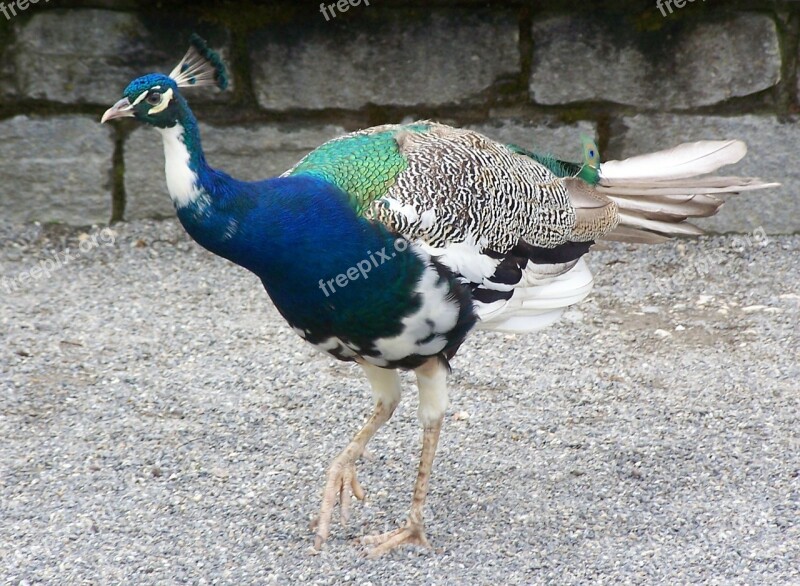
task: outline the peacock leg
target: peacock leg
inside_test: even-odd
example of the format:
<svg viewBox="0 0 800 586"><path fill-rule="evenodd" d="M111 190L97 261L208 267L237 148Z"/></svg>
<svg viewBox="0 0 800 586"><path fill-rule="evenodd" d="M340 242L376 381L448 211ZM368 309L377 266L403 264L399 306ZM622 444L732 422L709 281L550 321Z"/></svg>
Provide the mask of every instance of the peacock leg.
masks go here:
<svg viewBox="0 0 800 586"><path fill-rule="evenodd" d="M316 529L314 548L319 550L329 535L333 510L337 500L340 504L340 519L343 526L347 523L350 514L351 496L361 500L365 499L365 493L357 479L355 462L362 455L367 444L381 426L390 419L399 402L401 389L399 376L396 371L378 368L370 365L362 364L376 401L373 412L365 424L348 445L334 460L329 468L319 515L312 523L312 529Z"/></svg>
<svg viewBox="0 0 800 586"><path fill-rule="evenodd" d="M424 506L429 486L429 481L447 403L447 393L446 382L447 368L437 359L433 359L416 370L420 395L420 407L419 416L423 426L422 449L418 473L415 483L409 515L404 527L376 536L369 536L362 538L362 544L373 547L368 553L369 557L374 558L382 555L403 544L416 544L428 547L429 543L425 535L423 522Z"/></svg>
<svg viewBox="0 0 800 586"><path fill-rule="evenodd" d="M423 511L428 489L431 470L440 433L442 420L440 419L437 423L424 428L421 460L415 484L409 516L404 527L376 536L369 536L362 538L362 544L369 546L374 546L368 553L368 557L374 558L382 555L403 544L416 544L428 547L429 544L424 532Z"/></svg>

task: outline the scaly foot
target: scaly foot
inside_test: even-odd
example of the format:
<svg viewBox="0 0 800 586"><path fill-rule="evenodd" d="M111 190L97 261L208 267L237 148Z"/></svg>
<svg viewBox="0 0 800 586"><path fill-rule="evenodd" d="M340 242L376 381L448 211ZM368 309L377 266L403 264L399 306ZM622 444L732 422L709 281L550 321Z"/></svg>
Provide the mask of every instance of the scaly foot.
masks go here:
<svg viewBox="0 0 800 586"><path fill-rule="evenodd" d="M385 554L397 547L406 544L419 545L430 548L430 545L425 535L423 526L421 522L417 523L408 521L404 527L380 535L370 536L366 536L360 539L362 544L368 546L375 546L370 548L367 553L367 557L372 558L376 558Z"/></svg>
<svg viewBox="0 0 800 586"><path fill-rule="evenodd" d="M326 485L324 491L319 515L311 524L311 529L316 531L314 546L316 550L320 549L329 536L333 510L337 500L340 504L340 523L345 526L350 516L351 497L355 496L358 500L364 500L366 494L357 479L355 460L346 450L335 459L329 469Z"/></svg>

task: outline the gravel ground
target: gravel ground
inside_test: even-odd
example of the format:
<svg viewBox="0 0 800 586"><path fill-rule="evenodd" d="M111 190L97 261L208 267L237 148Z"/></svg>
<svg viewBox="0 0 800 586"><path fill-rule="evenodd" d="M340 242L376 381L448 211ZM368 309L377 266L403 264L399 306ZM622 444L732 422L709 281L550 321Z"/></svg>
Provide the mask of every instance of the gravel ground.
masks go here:
<svg viewBox="0 0 800 586"><path fill-rule="evenodd" d="M598 286L592 296L547 332L527 337L476 332L453 363L452 399L432 479L427 529L435 550L408 547L377 560L364 559L354 537L395 527L407 510L420 447L415 394L410 388L393 420L378 434L359 470L369 500L355 506L349 528L337 526L321 555L311 555L309 521L316 511L326 467L370 412L369 392L358 369L316 353L285 326L255 278L191 244L175 222L138 222L84 235L57 228L0 226L0 325L3 340L0 367L0 581L12 584L582 584L800 584L800 236L760 238L716 237L646 248L616 245L590 255ZM47 275L18 278L54 253L82 243L85 249Z"/></svg>

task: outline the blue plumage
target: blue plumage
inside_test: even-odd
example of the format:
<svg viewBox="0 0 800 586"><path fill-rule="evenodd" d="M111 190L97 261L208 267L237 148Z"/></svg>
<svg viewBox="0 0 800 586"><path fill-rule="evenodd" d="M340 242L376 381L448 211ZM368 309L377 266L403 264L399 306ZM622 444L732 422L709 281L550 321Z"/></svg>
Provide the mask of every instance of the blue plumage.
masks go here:
<svg viewBox="0 0 800 586"><path fill-rule="evenodd" d="M319 343L334 337L361 349L361 354L377 356L373 347L374 340L399 335L404 328L402 320L419 308L421 301L412 293L426 266L403 237L355 214L345 193L325 180L309 175L298 175L255 182L242 182L204 166L197 169L198 184L207 195L177 210L179 219L192 238L210 251L250 270L260 277L273 302L287 321L312 343ZM411 355L388 361L393 366L416 367L430 356ZM451 355L470 328L465 326L441 352ZM446 268L438 266L441 277L451 290L460 287ZM462 320L468 326L474 325L474 317L466 310ZM333 354L342 359L356 358L338 350ZM349 273L357 278L339 279L340 286L335 278Z"/></svg>

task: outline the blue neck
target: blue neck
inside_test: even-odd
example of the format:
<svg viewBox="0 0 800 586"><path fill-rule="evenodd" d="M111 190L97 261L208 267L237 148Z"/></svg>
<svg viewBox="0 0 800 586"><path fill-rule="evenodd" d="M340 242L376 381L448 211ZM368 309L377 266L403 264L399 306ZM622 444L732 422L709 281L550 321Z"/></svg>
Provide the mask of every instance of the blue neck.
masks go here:
<svg viewBox="0 0 800 586"><path fill-rule="evenodd" d="M183 142L190 156L190 167L196 172L202 169L211 170L206 161L204 152L202 148L202 143L198 123L193 114L189 111L178 124L184 129Z"/></svg>
<svg viewBox="0 0 800 586"><path fill-rule="evenodd" d="M403 329L402 317L419 304L419 297L411 294L423 270L423 264L411 248L395 250L396 236L380 223L371 222L357 214L345 193L335 185L313 174L298 174L252 182L240 181L210 167L204 158L196 122L192 116L186 116L177 130L164 129L168 181L179 219L192 238L205 248L255 273L261 280L279 311L295 327L370 339L397 334ZM349 275L347 284L341 285L341 279L369 263L370 272L358 278ZM364 319L351 319L354 308L361 308ZM390 260L378 262L380 251L385 251ZM335 294L323 286L336 288Z"/></svg>
<svg viewBox="0 0 800 586"><path fill-rule="evenodd" d="M318 274L317 279L327 275L326 269L339 258L346 266L351 266L346 259L355 253L359 261L369 248L368 222L356 215L345 193L329 182L311 175L298 175L248 182L238 180L209 166L203 153L196 121L189 110L176 128L163 131L167 156L167 178L180 221L192 238L208 250L252 271L268 283L278 275L284 281L307 276L298 273L296 258L303 258L306 272ZM353 248L319 252L346 237ZM181 144L168 146L166 142L177 138Z"/></svg>

